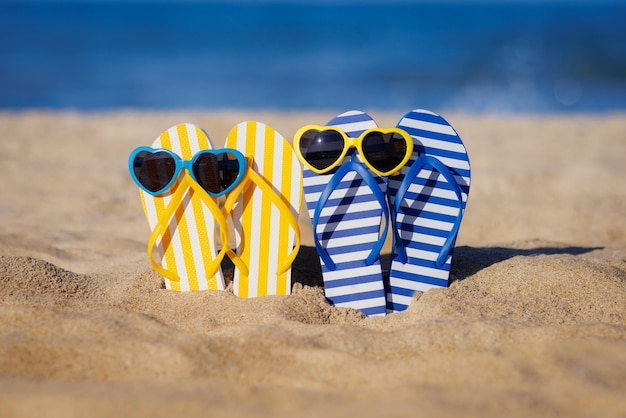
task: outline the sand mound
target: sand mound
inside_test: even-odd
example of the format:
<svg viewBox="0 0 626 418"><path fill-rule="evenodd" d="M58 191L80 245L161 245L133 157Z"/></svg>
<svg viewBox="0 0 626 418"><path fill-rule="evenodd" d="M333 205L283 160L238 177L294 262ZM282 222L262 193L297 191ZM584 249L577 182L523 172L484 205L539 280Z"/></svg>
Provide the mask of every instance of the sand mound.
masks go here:
<svg viewBox="0 0 626 418"><path fill-rule="evenodd" d="M259 384L263 382L288 387L294 385L322 390L330 386L374 388L394 384L398 378L414 380L416 371L437 367L450 372L445 355L492 352L495 347L508 351L531 340L550 341L590 337L607 339L624 348L626 273L620 269L583 258L581 249L547 247L536 241L534 249L516 249L514 245L494 250L460 247L454 269L459 279L447 289L433 290L417 297L408 311L381 318L367 318L355 310L330 307L323 295L323 288L295 285L292 296L240 299L227 291L181 293L164 290L160 278L150 270L130 278L123 275L91 276L71 273L44 261L26 257L0 257L0 297L2 356L0 375L34 379L114 381L200 379ZM485 267L475 272L476 263L463 263L480 257ZM387 371L372 381L369 376Z"/></svg>
<svg viewBox="0 0 626 418"><path fill-rule="evenodd" d="M451 317L470 317L531 323L541 325L600 323L622 325L626 324L626 271L568 254L569 249L563 247L564 254L551 254L560 251L554 248L546 251L541 249L526 251L531 255L514 255L520 251L509 250L511 257L491 265L460 281L455 282L447 289L430 291L410 308L416 319ZM473 254L477 258L486 251L463 248L459 251L465 260ZM498 257L497 251L490 257Z"/></svg>

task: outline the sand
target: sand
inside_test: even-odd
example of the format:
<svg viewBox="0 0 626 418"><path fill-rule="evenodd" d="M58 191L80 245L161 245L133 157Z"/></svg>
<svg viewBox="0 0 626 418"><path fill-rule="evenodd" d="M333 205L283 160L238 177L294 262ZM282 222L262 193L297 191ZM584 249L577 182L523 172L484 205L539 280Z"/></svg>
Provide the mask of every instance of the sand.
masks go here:
<svg viewBox="0 0 626 418"><path fill-rule="evenodd" d="M500 417L505 416L626 417L626 185L626 115L514 116L444 114L463 138L472 162L472 187L453 262L451 287L419 294L406 312L370 319L353 310L332 308L325 300L308 217L302 215L303 248L294 265L294 294L243 300L226 291L178 293L162 289L162 279L150 269L145 251L149 232L136 188L126 170L127 155L136 146L150 144L161 131L179 122L193 122L206 129L215 144L222 144L231 127L246 119L262 120L289 138L304 123L325 123L334 112L133 112L88 113L32 111L0 115L0 417L103 417L107 416L170 417L246 416L261 417ZM381 126L394 126L401 114L370 112Z"/></svg>

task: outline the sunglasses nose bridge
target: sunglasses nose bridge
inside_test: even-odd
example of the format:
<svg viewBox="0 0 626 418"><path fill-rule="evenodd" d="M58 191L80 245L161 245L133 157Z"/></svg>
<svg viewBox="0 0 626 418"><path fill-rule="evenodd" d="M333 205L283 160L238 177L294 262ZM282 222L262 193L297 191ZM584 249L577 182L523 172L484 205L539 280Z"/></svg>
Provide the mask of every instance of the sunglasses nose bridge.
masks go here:
<svg viewBox="0 0 626 418"><path fill-rule="evenodd" d="M180 161L179 165L178 174L180 174L180 171L186 171L187 174L191 175L192 179L194 176L193 171L193 167L194 159L189 159L191 160L178 160Z"/></svg>
<svg viewBox="0 0 626 418"><path fill-rule="evenodd" d="M351 155L357 152L362 155L362 136L356 137L351 137L345 134L344 138L345 142L345 155Z"/></svg>

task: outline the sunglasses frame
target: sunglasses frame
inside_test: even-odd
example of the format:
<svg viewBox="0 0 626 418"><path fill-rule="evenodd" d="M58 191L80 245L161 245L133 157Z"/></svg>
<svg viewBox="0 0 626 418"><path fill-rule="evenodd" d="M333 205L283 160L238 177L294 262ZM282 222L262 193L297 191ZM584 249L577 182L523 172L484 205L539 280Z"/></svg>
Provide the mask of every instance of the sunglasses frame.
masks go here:
<svg viewBox="0 0 626 418"><path fill-rule="evenodd" d="M293 147L296 154L301 162L306 165L309 169L318 174L324 174L331 171L340 165L349 152L350 148L354 148L359 152L361 159L370 170L380 176L392 176L398 174L403 166L408 162L413 152L414 144L410 135L404 130L397 128L371 128L366 130L357 137L350 137L342 130L334 126L306 125L298 130L294 136ZM368 135L373 132L385 134L391 133L400 135L405 140L407 149L404 157L398 165L394 169L387 171L382 171L374 167L367 159L362 148L363 139ZM344 149L338 157L336 161L326 168L319 169L311 165L303 156L300 149L300 143L303 134L311 130L320 132L331 131L339 133L344 138Z"/></svg>
<svg viewBox="0 0 626 418"><path fill-rule="evenodd" d="M235 149L225 148L214 150L201 150L196 153L188 160L184 160L171 150L163 148L154 148L143 146L137 148L131 152L128 162L128 167L133 181L144 191L151 195L155 196L161 194L170 188L179 176L181 171L185 169L192 179L208 194L214 197L219 197L232 191L243 178L248 167L247 160L241 152ZM205 189L197 180L193 172L193 165L197 159L206 154L216 155L229 153L235 156L240 168L236 178L229 186L222 191L215 193ZM162 189L155 191L148 190L137 178L134 169L134 160L140 152L147 152L154 154L160 152L164 152L173 158L175 162L175 170L171 180Z"/></svg>

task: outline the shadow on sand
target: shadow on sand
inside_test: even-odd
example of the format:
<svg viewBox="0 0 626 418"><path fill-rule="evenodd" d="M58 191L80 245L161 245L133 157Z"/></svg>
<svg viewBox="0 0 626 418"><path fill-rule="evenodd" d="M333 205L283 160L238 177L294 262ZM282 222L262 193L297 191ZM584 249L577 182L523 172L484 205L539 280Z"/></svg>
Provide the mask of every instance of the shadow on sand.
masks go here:
<svg viewBox="0 0 626 418"><path fill-rule="evenodd" d="M451 271L451 281L463 280L492 265L517 256L531 257L541 255L554 255L559 254L578 255L601 249L604 247L578 247L574 246L564 247L541 247L529 249L523 249L500 247L477 247L461 246L455 248ZM315 248L310 246L302 246L292 266L292 283L299 283L304 286L312 286L323 287L322 271L319 258ZM391 259L391 254L382 254L381 259L384 280L388 278ZM225 274L227 283L231 281L234 269L232 262L225 258L222 264Z"/></svg>

